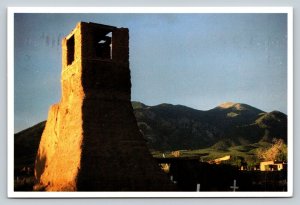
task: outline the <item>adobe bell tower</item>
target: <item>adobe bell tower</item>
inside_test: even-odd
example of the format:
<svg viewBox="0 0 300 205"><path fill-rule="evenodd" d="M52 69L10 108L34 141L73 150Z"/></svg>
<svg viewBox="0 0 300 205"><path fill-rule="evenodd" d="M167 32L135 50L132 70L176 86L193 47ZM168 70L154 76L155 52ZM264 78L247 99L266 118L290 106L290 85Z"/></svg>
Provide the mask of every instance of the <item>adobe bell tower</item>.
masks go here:
<svg viewBox="0 0 300 205"><path fill-rule="evenodd" d="M41 139L35 165L35 175L38 182L35 189L44 189L48 191L168 191L175 189L166 175L161 171L149 152L138 128L131 104L131 88L129 64L129 32L127 28L118 28L100 24L79 22L76 27L62 42L62 97L60 102L50 107L47 123Z"/></svg>

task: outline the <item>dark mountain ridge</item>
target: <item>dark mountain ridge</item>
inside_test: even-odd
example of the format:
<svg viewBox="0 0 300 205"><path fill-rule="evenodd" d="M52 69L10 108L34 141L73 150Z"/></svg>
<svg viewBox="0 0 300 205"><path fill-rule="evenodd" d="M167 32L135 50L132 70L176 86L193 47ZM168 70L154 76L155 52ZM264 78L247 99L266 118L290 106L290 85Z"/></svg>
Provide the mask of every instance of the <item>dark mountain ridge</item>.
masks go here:
<svg viewBox="0 0 300 205"><path fill-rule="evenodd" d="M287 142L287 115L278 111L273 111L268 113L246 104L236 103L224 103L212 109L207 111L196 110L185 106L180 105L162 104L154 106L143 105L138 107L133 106L136 118L141 131L148 142L150 149L164 151L169 150L192 149L198 149L210 147L220 141L226 140L227 144L236 145L243 145L261 142L259 141L271 142L273 138L280 138ZM133 102L133 105L138 104L138 102Z"/></svg>
<svg viewBox="0 0 300 205"><path fill-rule="evenodd" d="M211 147L215 149L226 149L233 146L244 145L265 142L271 143L273 138L282 139L287 143L287 115L278 111L273 111L268 113L248 105L239 103L224 103L210 110L204 111L198 110L181 105L163 104L153 106L149 106L139 102L132 102L137 122L141 132L146 140L150 150L155 151L191 150L200 149ZM29 164L33 165L42 132L45 126L45 121L39 124L15 134L15 165Z"/></svg>

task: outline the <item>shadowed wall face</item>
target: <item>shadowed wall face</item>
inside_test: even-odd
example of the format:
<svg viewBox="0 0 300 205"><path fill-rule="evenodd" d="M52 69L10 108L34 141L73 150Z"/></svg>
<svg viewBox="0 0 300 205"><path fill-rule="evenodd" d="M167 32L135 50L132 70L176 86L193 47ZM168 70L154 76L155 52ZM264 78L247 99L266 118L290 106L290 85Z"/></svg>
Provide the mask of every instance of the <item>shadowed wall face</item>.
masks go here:
<svg viewBox="0 0 300 205"><path fill-rule="evenodd" d="M36 176L39 181L39 185L50 191L76 190L81 191L153 191L174 190L173 185L159 168L147 149L146 144L139 131L130 101L131 89L129 62L129 34L128 29L89 23L79 23L75 29L63 40L63 47L62 96L61 102L50 109L47 124L41 140L36 163Z"/></svg>

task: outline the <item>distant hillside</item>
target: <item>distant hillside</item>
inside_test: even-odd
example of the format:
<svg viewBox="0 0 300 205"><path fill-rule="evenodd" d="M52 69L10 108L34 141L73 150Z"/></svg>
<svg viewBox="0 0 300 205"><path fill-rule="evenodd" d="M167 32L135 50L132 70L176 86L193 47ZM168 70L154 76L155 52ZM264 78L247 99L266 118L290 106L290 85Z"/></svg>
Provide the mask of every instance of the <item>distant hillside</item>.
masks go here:
<svg viewBox="0 0 300 205"><path fill-rule="evenodd" d="M148 106L139 102L132 102L132 104L139 128L147 142L149 148L153 151L160 151L162 152L176 150L195 150L209 148L216 150L226 150L232 147L243 149L248 146L248 151L271 142L273 138L280 138L287 142L287 115L277 111L268 113L248 105L237 103L224 103L208 111L201 111L180 105L162 104L154 106ZM45 121L16 134L15 135L15 167L17 168L26 165L33 165L42 132L45 126Z"/></svg>
<svg viewBox="0 0 300 205"><path fill-rule="evenodd" d="M267 142L271 142L273 138L282 138L286 143L287 137L287 116L281 112L275 111L268 113L248 105L237 103L224 103L208 111L201 111L180 105L162 104L155 106L149 106L142 104L135 108L135 114L141 131L148 142L150 149L164 151L168 150L197 149L206 148L212 146L220 141L226 141L227 146L232 146L252 144L262 141ZM134 105L138 105L138 102L133 102Z"/></svg>
<svg viewBox="0 0 300 205"><path fill-rule="evenodd" d="M33 166L34 162L37 152L41 136L45 126L46 122L47 121L43 121L43 122L37 124L14 135L14 145L15 143L14 152L14 158L15 168L19 169L25 166Z"/></svg>

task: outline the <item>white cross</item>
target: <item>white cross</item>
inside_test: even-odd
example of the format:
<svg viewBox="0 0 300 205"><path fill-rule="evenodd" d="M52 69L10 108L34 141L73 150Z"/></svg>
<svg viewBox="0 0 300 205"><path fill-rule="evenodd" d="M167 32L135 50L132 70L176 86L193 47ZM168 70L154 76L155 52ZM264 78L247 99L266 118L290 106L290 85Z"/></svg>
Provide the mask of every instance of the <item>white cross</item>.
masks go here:
<svg viewBox="0 0 300 205"><path fill-rule="evenodd" d="M236 180L234 180L233 186L230 186L231 190L232 188L234 193L236 190L236 189L240 189L238 188L240 187L236 186Z"/></svg>
<svg viewBox="0 0 300 205"><path fill-rule="evenodd" d="M199 192L200 190L200 184L197 184L197 188L196 191Z"/></svg>

